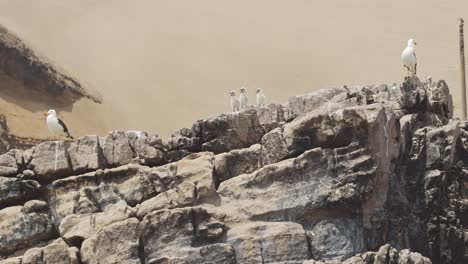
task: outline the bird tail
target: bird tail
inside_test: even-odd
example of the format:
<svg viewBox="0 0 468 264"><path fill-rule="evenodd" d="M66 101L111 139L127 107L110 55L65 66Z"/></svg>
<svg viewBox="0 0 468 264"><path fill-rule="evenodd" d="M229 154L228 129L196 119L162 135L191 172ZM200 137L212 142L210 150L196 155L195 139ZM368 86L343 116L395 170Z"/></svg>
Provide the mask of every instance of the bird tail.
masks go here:
<svg viewBox="0 0 468 264"><path fill-rule="evenodd" d="M66 134L67 138L72 139L74 139L74 137L73 137L67 132Z"/></svg>

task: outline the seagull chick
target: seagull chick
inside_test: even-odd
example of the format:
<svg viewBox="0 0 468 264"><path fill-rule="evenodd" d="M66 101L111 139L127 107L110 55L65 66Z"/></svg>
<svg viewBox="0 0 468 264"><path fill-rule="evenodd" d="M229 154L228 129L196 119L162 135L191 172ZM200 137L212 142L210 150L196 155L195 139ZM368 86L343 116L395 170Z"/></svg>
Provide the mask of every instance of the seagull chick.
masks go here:
<svg viewBox="0 0 468 264"><path fill-rule="evenodd" d="M238 98L236 97L236 93L233 91L230 92L230 97L231 107L233 112L238 112L240 109L240 102Z"/></svg>
<svg viewBox="0 0 468 264"><path fill-rule="evenodd" d="M62 120L58 118L55 110L52 109L47 112L43 114L47 116L46 121L48 128L48 129L54 136L58 136L63 135L70 139L74 138L69 134L68 129L65 124Z"/></svg>
<svg viewBox="0 0 468 264"><path fill-rule="evenodd" d="M248 102L248 98L246 93L246 89L243 87L241 88L240 89L240 94L239 98L240 104L240 109L244 109L247 106Z"/></svg>
<svg viewBox="0 0 468 264"><path fill-rule="evenodd" d="M417 60L415 52L415 47L416 43L413 39L409 39L408 41L408 45L403 51L401 55L401 57L404 67L408 69L408 74L410 72L415 75L416 75L417 69Z"/></svg>
<svg viewBox="0 0 468 264"><path fill-rule="evenodd" d="M261 88L257 88L256 91L256 98L257 106L261 107L265 106L265 99L266 99L264 94L263 93Z"/></svg>

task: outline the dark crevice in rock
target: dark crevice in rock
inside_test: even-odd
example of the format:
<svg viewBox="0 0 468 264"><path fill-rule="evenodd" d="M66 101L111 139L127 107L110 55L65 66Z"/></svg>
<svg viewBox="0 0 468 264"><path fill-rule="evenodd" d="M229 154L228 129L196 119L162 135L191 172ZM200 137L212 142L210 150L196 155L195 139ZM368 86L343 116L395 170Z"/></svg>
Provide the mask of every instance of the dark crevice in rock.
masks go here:
<svg viewBox="0 0 468 264"><path fill-rule="evenodd" d="M143 237L144 236L140 235L138 243L138 257L141 263L142 264L146 264L146 260L145 253L144 242Z"/></svg>

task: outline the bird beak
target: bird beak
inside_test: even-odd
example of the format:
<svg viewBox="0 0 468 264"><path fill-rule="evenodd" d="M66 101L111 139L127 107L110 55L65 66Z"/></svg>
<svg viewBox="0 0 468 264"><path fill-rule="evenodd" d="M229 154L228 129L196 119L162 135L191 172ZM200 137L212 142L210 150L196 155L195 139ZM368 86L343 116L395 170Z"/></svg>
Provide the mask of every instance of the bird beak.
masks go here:
<svg viewBox="0 0 468 264"><path fill-rule="evenodd" d="M49 114L46 112L43 113L45 117L46 116Z"/></svg>
<svg viewBox="0 0 468 264"><path fill-rule="evenodd" d="M414 41L414 45L417 45L416 41L415 43Z"/></svg>

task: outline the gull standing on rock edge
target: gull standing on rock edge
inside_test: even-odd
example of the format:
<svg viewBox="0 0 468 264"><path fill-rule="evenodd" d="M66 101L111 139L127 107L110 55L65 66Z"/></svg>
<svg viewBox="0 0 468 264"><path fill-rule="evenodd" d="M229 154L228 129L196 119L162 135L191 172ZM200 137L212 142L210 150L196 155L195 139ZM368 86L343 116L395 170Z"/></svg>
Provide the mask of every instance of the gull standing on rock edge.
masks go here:
<svg viewBox="0 0 468 264"><path fill-rule="evenodd" d="M68 129L63 121L57 117L57 114L55 110L52 109L47 112L43 114L47 116L46 121L48 128L49 132L53 134L55 138L55 136L61 136L61 135L65 136L70 139L74 139L73 138L69 133Z"/></svg>
<svg viewBox="0 0 468 264"><path fill-rule="evenodd" d="M247 106L248 102L248 98L246 93L246 89L245 87L241 87L240 90L239 100L240 102L240 109L244 109Z"/></svg>
<svg viewBox="0 0 468 264"><path fill-rule="evenodd" d="M238 98L237 99L235 91L231 91L230 94L230 100L231 104L232 112L238 112L240 109L240 102Z"/></svg>
<svg viewBox="0 0 468 264"><path fill-rule="evenodd" d="M408 71L408 75L411 71L412 74L416 75L417 69L417 60L415 52L415 47L416 43L414 39L410 39L409 38L407 47L402 51L401 58L404 66Z"/></svg>
<svg viewBox="0 0 468 264"><path fill-rule="evenodd" d="M265 106L265 99L266 99L264 94L263 93L261 88L257 88L256 91L256 98L257 106L261 107Z"/></svg>

